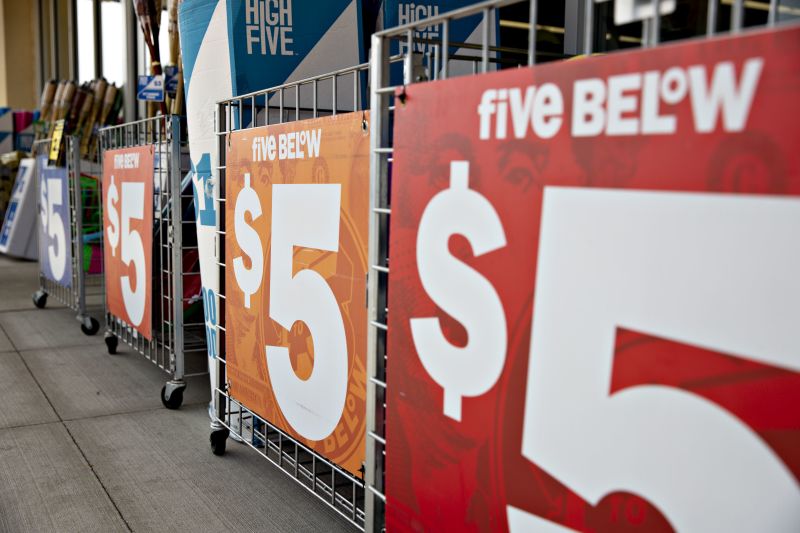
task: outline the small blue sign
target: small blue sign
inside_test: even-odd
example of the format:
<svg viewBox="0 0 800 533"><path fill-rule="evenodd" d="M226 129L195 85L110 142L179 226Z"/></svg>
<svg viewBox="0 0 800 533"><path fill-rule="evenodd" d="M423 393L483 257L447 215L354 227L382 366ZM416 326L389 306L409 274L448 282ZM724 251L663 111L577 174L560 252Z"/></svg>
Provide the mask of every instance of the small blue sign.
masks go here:
<svg viewBox="0 0 800 533"><path fill-rule="evenodd" d="M165 81L165 85L167 93L170 97L174 97L177 92L178 84L178 67L174 65L169 65L164 67Z"/></svg>
<svg viewBox="0 0 800 533"><path fill-rule="evenodd" d="M164 75L141 75L138 77L137 92L137 99L144 101L154 101L159 102L164 101L165 97L164 82Z"/></svg>

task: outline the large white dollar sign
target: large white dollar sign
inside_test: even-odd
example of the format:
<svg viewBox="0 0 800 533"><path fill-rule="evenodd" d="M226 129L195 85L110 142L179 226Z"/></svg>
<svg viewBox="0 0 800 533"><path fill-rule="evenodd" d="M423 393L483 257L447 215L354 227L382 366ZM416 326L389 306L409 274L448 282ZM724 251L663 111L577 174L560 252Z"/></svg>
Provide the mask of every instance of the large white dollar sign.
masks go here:
<svg viewBox="0 0 800 533"><path fill-rule="evenodd" d="M251 263L251 268L247 269L241 256L234 258L233 263L235 276L237 283L244 294L245 300L245 308L250 308L251 295L258 291L262 282L264 257L262 245L258 233L244 220L245 212L250 212L253 222L262 215L261 203L256 192L251 187L249 173L244 173L245 186L239 193L236 198L234 219L236 240L245 255L249 256Z"/></svg>
<svg viewBox="0 0 800 533"><path fill-rule="evenodd" d="M111 184L107 193L106 210L109 216L110 224L106 229L108 242L111 248L112 256L116 256L116 250L118 246L120 237L119 228L119 216L115 204L117 204L119 200L119 195L118 190L114 181L114 176L111 176Z"/></svg>
<svg viewBox="0 0 800 533"><path fill-rule="evenodd" d="M465 161L452 161L450 172L450 187L436 194L426 207L421 218L417 238L417 266L423 287L432 300L446 313L460 322L467 331L468 343L463 347L454 346L443 335L438 317L414 318L410 320L413 341L422 363L430 376L444 388L444 415L461 421L462 397L478 396L488 391L499 378L505 359L507 343L506 321L501 301L495 289L485 277L450 254L448 244L450 237L456 233L468 238L476 257L506 246L506 240L502 224L494 208L484 196L469 188L469 163Z"/></svg>

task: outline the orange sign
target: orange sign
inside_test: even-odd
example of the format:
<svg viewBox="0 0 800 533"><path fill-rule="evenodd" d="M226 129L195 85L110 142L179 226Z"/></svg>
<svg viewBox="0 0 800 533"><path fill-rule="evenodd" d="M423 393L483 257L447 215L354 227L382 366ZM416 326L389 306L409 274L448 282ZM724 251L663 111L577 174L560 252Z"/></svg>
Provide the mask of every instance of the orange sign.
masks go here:
<svg viewBox="0 0 800 533"><path fill-rule="evenodd" d="M364 113L354 113L239 131L231 135L227 153L226 196L226 333L227 371L233 397L326 458L357 475L365 455L366 375L366 339L367 331L366 290L369 196L368 130Z"/></svg>
<svg viewBox="0 0 800 533"><path fill-rule="evenodd" d="M152 274L154 146L144 146L105 151L103 161L103 214L105 279L107 308L110 313L126 322L149 340L152 336Z"/></svg>

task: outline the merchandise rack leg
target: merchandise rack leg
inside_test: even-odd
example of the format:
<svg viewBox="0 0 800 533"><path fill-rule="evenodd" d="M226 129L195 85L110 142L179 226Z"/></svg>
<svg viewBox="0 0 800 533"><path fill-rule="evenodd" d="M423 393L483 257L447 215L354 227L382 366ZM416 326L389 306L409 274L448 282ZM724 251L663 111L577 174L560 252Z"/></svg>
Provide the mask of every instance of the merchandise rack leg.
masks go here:
<svg viewBox="0 0 800 533"><path fill-rule="evenodd" d="M86 314L79 314L75 317L81 324L81 330L84 334L88 336L92 336L96 334L99 330L100 326L99 322L94 318Z"/></svg>
<svg viewBox="0 0 800 533"><path fill-rule="evenodd" d="M37 308L42 309L46 307L47 301L48 293L42 289L40 289L34 293L33 292L32 299L34 304Z"/></svg>
<svg viewBox="0 0 800 533"><path fill-rule="evenodd" d="M116 354L118 343L118 338L114 334L110 332L106 332L104 339L107 346L108 353L114 355L112 354Z"/></svg>
<svg viewBox="0 0 800 533"><path fill-rule="evenodd" d="M214 420L211 424L210 443L213 454L219 456L225 455L226 443L229 436L229 430L221 424L218 420Z"/></svg>
<svg viewBox="0 0 800 533"><path fill-rule="evenodd" d="M184 380L170 380L162 387L161 394L161 401L166 408L176 410L182 405L184 391L187 385Z"/></svg>

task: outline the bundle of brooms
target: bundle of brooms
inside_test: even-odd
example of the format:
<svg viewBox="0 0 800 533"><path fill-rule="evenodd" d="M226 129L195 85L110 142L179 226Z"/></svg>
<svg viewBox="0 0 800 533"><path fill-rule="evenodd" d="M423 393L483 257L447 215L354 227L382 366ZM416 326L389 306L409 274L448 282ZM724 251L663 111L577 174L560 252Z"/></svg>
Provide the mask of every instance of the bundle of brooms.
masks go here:
<svg viewBox="0 0 800 533"><path fill-rule="evenodd" d="M169 113L183 115L183 109L184 97L183 99L184 86L180 48L179 30L178 23L178 9L182 0L169 0L168 4L169 22L168 30L169 34L170 58L171 65L176 65L178 70L178 80L177 89L174 97L168 100Z"/></svg>
<svg viewBox="0 0 800 533"><path fill-rule="evenodd" d="M164 0L133 0L137 16L140 22L145 42L148 48L151 60L150 70L152 75L162 75L161 52L159 46L160 20ZM170 49L170 60L172 64L179 65L179 44L177 26L177 16L178 0L170 0L168 6L169 25L168 25ZM182 76L179 69L179 87L174 100L170 99L158 103L158 107L162 115L181 112L182 100L180 94L182 90ZM152 102L147 105L148 117L156 116L156 103Z"/></svg>
<svg viewBox="0 0 800 533"><path fill-rule="evenodd" d="M79 85L70 80L51 80L46 83L41 96L39 122L36 128L36 140L52 137L56 122L65 119L64 136L75 135L81 138L81 157L96 158L98 151L97 128L118 123L123 104L122 91L113 84L108 84L105 79L101 78ZM181 0L168 0L168 21L170 62L178 67L178 86L174 98L169 98L166 102L148 104L148 116L155 116L158 110L162 113L182 114L184 105L178 24L178 8ZM164 0L133 0L135 8L151 58L150 72L154 75L163 75L159 46L160 18Z"/></svg>
<svg viewBox="0 0 800 533"><path fill-rule="evenodd" d="M71 135L80 137L80 149L81 157L93 159L97 156L97 129L104 126L118 123L120 112L122 108L122 92L113 84L108 84L105 79L101 78L78 85L73 80L63 80L59 82L51 80L46 83L41 96L40 105L40 121L36 131L36 140L52 137L56 123L60 120L64 120L64 136Z"/></svg>

